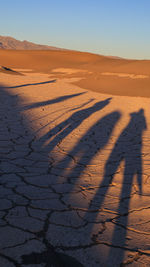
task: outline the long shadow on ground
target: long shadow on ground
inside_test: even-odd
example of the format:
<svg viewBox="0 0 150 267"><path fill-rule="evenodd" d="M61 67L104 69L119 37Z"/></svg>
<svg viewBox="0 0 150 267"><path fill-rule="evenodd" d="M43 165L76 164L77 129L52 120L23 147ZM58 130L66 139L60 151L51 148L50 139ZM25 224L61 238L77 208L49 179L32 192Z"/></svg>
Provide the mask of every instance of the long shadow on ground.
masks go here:
<svg viewBox="0 0 150 267"><path fill-rule="evenodd" d="M44 84L55 83L56 81L56 79L54 80L47 81L35 83L30 83L19 85L13 86L9 86L6 88L14 89L15 88L19 88L29 86L43 85Z"/></svg>
<svg viewBox="0 0 150 267"><path fill-rule="evenodd" d="M138 178L137 179L137 183L139 188L139 194L142 194L142 172L143 174L142 165L142 139L143 133L147 128L143 108L138 111L130 114L131 119L129 123L122 132L119 137L106 163L105 168L105 172L104 179L102 185L107 179L111 183L116 172L121 162L124 161L124 171L123 178L122 187L119 199L120 199L118 209L118 215L114 221L114 229L111 242L112 246L109 253L107 262L107 266L111 266L115 264L114 259L118 262L122 263L123 261L125 250L121 249L119 253L114 252L113 247L118 247L125 248L127 245L126 235L127 233L128 219L130 204L131 197L131 193L133 182L134 177ZM103 196L99 202L100 207L107 192L109 184L102 191Z"/></svg>
<svg viewBox="0 0 150 267"><path fill-rule="evenodd" d="M142 156L141 152L142 148L142 138L143 132L146 128L146 122L143 108L138 111L130 114L131 119L120 135L114 146L114 147L105 165L104 177L94 197L91 202L91 204L89 207L89 211L93 209L101 209L105 198L107 195L108 190L112 183L115 175L116 174L121 162L124 161L124 165L125 163L123 178L122 187L119 199L118 214L116 218L113 222L115 227L113 232L110 250L107 261L106 266L115 266L116 262L120 265L123 261L126 244L126 235L127 231L129 210L133 180L134 176L138 177L137 178L137 182L139 187L139 194L143 193L142 192ZM117 248L121 248L119 253L113 248ZM93 221L96 219L91 215L91 220ZM85 217L88 216L88 212Z"/></svg>
<svg viewBox="0 0 150 267"><path fill-rule="evenodd" d="M29 105L27 105L22 107L21 110L25 110L32 109L45 106L57 103L73 98L77 96L80 96L86 93L87 92L82 92L84 93L73 94L69 95L65 95L57 98L44 101L33 103Z"/></svg>
<svg viewBox="0 0 150 267"><path fill-rule="evenodd" d="M65 176L66 175L66 180L71 183L71 184L69 192L70 195L76 183L78 183L81 176L86 168L90 164L92 160L96 155L102 151L107 144L117 123L121 116L120 112L116 111L115 111L108 114L100 119L92 126L87 131L73 148L70 152L69 150L68 156L63 158L56 166L55 164L55 169L61 170L60 171L61 176ZM65 173L73 159L75 160L76 158L76 162L67 176Z"/></svg>
<svg viewBox="0 0 150 267"><path fill-rule="evenodd" d="M47 267L52 265L58 267L82 266L78 261L67 255L58 253L57 247L52 246L47 236L50 216L55 209L50 207L45 210L46 214L44 224L41 229L36 230L37 218L30 215L31 204L32 200L28 196L31 189L34 196L36 190L39 190L37 199L40 203L41 192L45 194L46 190L51 194L50 185L53 171L57 169L57 176L56 181L62 174L70 184L68 195L66 198L66 203L65 210L71 211L69 199L75 185L82 175L87 166L97 154L101 152L108 143L121 115L117 110L101 118L101 110L109 104L111 99L108 98L93 105L75 112L65 120L52 129L38 140L34 138L35 133L31 130L27 118L22 119L22 115L17 111L61 102L79 96L80 94L69 95L50 100L32 104L25 107L21 107L16 99L7 88L0 87L0 99L1 103L0 116L1 125L0 136L1 143L0 152L1 157L0 166L0 187L1 193L0 210L2 214L1 220L4 228L0 228L1 238L1 245L4 244L7 233L12 235L10 239L8 235L9 244L4 245L7 249L3 251L3 246L0 256L16 266L20 266L17 259L7 254L10 249L14 249L12 243L21 244L15 249L19 249L22 246L27 246L31 241L41 242L45 249L41 251L37 251L34 245L30 245L32 251L24 250L21 252L22 265L38 264L45 263ZM90 211L95 207L99 211L90 215L91 226L89 227L87 235L90 236L97 216L101 209L110 186L117 170L123 160L125 164L123 180L118 210L118 215L113 222L115 226L112 238L112 245L107 261L106 266L115 266L116 262L122 263L124 255L124 250L114 257L113 246L125 248L126 244L126 235L131 191L133 182L133 178L136 174L140 193L142 192L142 158L141 154L142 146L142 136L146 126L144 111L142 110L132 113L130 121L120 135L113 148L105 165L104 176L95 195L92 200L88 210L83 219L86 221ZM100 115L100 119L91 127L87 131L63 159L49 169L49 159L55 147L69 135L88 118L97 111ZM43 162L47 164L48 172L44 164L43 173L38 174L37 167L37 156L39 164L42 163L43 153L45 157ZM39 211L39 224L41 223L43 214L44 208L37 208L32 206L32 212ZM45 173L49 178L49 183L40 187L37 182L39 174L40 178L40 182L44 181ZM68 174L66 171L71 162L71 158L76 158L77 160ZM26 218L33 222L26 225ZM44 141L48 141L47 147L43 147ZM22 232L24 236L32 235L31 237L23 239ZM29 178L34 179L35 183L31 182ZM24 241L17 241L20 237ZM34 163L36 167L32 169ZM35 219L36 223L32 220Z"/></svg>
<svg viewBox="0 0 150 267"><path fill-rule="evenodd" d="M4 86L0 85L0 102L1 106L0 111L0 120L1 124L0 137L0 157L1 155L0 164L0 191L1 195L0 208L0 221L1 225L0 229L1 237L1 242L0 265L4 262L5 266L11 265L16 266L45 263L45 266L67 267L74 266L83 266L75 259L67 255L55 251L55 249L45 238L46 233L40 236L41 241L45 247L45 251L35 253L36 247L29 245L31 249L31 253L28 255L21 255L17 253L18 257L22 258L21 265L20 264L20 260L16 259L16 246L21 247L33 241L38 242L39 238L39 232L36 230L31 230L29 229L32 223L25 227L23 222L18 223L18 220L25 220L28 216L24 210L30 208L29 202L25 196L25 194L21 194L15 189L19 186L25 186L25 181L24 179L26 175L30 175L30 171L25 171L26 166L25 162L28 158L28 151L26 154L26 150L30 149L30 141L34 139L34 134L29 126L27 119L23 119L18 110L21 109L16 98ZM65 97L61 97L56 100L51 100L49 104L52 104L57 102L65 101ZM80 95L80 94L66 96L66 99ZM28 236L32 234L35 238L28 239ZM29 216L29 220L33 220L33 216ZM33 155L32 162L36 161ZM14 249L14 253L8 251ZM25 192L28 193L28 188ZM23 237L24 241L21 241ZM26 254L25 252L21 254Z"/></svg>
<svg viewBox="0 0 150 267"><path fill-rule="evenodd" d="M111 99L112 98L107 98L107 99L96 103L92 106L88 108L82 109L73 113L72 115L62 122L57 125L57 126L53 128L47 133L39 139L39 142L40 146L44 146L42 145L47 141L50 143L46 146L46 150L50 153L59 143L63 141L63 139L67 137L70 134L77 128L81 125L84 120L88 118L94 113L99 111L109 104Z"/></svg>

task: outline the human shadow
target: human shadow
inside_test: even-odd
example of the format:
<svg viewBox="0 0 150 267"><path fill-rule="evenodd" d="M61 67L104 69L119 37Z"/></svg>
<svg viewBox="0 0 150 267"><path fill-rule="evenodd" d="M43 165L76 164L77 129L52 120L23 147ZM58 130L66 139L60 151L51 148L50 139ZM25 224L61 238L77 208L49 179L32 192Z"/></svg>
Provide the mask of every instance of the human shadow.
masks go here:
<svg viewBox="0 0 150 267"><path fill-rule="evenodd" d="M13 86L9 86L6 88L14 89L15 88L19 88L29 86L41 85L45 84L54 83L56 82L56 79L52 80L43 82L35 83L31 83L19 85Z"/></svg>
<svg viewBox="0 0 150 267"><path fill-rule="evenodd" d="M93 207L99 209L103 206L104 199L116 173L119 167L121 162L124 161L124 171L123 178L122 187L119 199L118 215L114 221L115 227L112 238L111 246L110 251L108 257L106 266L114 266L115 262L122 263L124 256L124 249L123 249L126 245L126 234L127 230L129 209L133 180L136 175L137 179L137 182L139 190L139 194L143 193L142 192L142 156L141 152L142 148L142 139L143 131L146 130L146 120L144 115L144 111L142 108L138 111L130 114L130 120L128 124L124 129L117 140L111 153L106 163L104 170L104 177L89 207L89 211ZM123 248L118 252L114 251L114 247L118 247Z"/></svg>
<svg viewBox="0 0 150 267"><path fill-rule="evenodd" d="M45 263L45 266L68 267L70 266L79 267L83 266L78 260L64 253L57 252L54 246L49 242L44 240L45 234L41 242L45 249L40 253L36 246L29 245L29 253L26 254L26 249L22 251L17 259L15 251L11 254L3 248L8 245L10 238L7 228L2 229L2 225L7 225L11 231L11 242L14 244L18 244L18 235L22 235L21 240L25 236L26 241L33 242L28 236L32 233L28 228L33 222L29 223L26 229L23 228L23 222L14 227L15 222L17 224L17 218L21 218L17 211L15 214L15 208L19 206L22 213L26 202L24 196L15 190L18 186L24 186L23 178L29 171L24 172L25 164L20 164L20 159L24 159L27 156L24 150L28 145L29 140L33 140L34 133L28 123L27 117L23 119L19 111L21 106L14 96L6 87L0 84L0 101L1 105L0 112L1 129L0 134L0 161L1 169L3 164L5 164L4 168L0 170L0 190L1 194L0 209L0 232L4 232L3 237L1 234L1 240L0 245L1 249L0 258L0 263L7 261L5 265L9 266L10 265L18 266L34 264L41 264ZM14 218L13 223L9 222L9 218L5 219L8 214ZM32 232L36 239L38 235L38 229ZM22 145L24 149L20 149L19 140L22 140ZM16 164L12 170L13 161L16 160ZM6 207L6 202L13 204ZM31 216L24 215L26 216L31 220L32 220ZM33 155L32 160L36 160ZM20 170L16 169L20 166ZM29 182L27 187L30 187ZM7 181L5 180L7 175ZM16 246L14 245L14 251ZM26 192L28 192L27 188Z"/></svg>
<svg viewBox="0 0 150 267"><path fill-rule="evenodd" d="M68 118L53 128L39 139L39 143L40 145L42 144L48 140L49 143L47 144L46 148L49 153L66 137L73 132L76 128L80 126L83 121L89 117L94 113L102 109L107 105L110 103L111 98L107 98L106 100L100 101L96 103L92 106L88 108L83 109L75 112Z"/></svg>
<svg viewBox="0 0 150 267"><path fill-rule="evenodd" d="M84 107L94 101L94 99L92 98L90 99L89 100L85 102L80 105L77 105L76 107L69 109L67 107L60 109L57 110L42 116L34 120L34 121L42 119L49 116L51 114L58 113L56 112L61 112L61 114L56 117L54 117L56 118L52 120L45 124L36 131L36 133L39 132L45 128L52 123L53 123L68 113L73 111L78 110Z"/></svg>
<svg viewBox="0 0 150 267"><path fill-rule="evenodd" d="M61 170L61 175L66 176L66 178L71 184L69 191L69 195L70 195L75 185L75 184L81 176L84 171L90 163L95 156L106 146L111 136L115 126L120 118L121 117L121 113L117 111L115 111L106 115L100 119L93 125L89 128L89 129L82 137L74 147L71 151L68 152L69 156L70 157L63 158L58 164L58 165L54 167ZM69 168L69 166L72 161L73 158L75 162L74 167L72 167L71 172L65 175L65 171Z"/></svg>
<svg viewBox="0 0 150 267"><path fill-rule="evenodd" d="M45 106L61 102L75 97L80 96L86 93L87 92L83 92L81 93L66 95L52 99L44 101L33 103L29 105L24 106L20 109L24 110L27 110L36 108Z"/></svg>

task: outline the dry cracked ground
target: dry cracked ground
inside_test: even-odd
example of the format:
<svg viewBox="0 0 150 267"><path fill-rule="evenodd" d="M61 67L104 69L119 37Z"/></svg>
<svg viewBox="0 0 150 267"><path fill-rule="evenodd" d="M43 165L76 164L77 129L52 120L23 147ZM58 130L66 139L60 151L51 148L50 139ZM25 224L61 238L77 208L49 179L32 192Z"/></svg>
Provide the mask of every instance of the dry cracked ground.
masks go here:
<svg viewBox="0 0 150 267"><path fill-rule="evenodd" d="M28 73L24 76L1 74L0 81L0 187L0 267L42 267L46 266L73 267L83 266L87 267L106 266L150 266L150 128L150 102L149 98L123 97L100 94L82 89L72 84L76 78L69 79L55 80L44 74L38 74Z"/></svg>

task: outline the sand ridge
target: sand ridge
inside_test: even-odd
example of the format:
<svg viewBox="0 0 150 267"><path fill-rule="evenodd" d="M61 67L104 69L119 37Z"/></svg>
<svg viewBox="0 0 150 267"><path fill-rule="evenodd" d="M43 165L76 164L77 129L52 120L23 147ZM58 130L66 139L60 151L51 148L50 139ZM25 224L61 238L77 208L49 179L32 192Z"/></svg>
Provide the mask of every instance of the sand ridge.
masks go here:
<svg viewBox="0 0 150 267"><path fill-rule="evenodd" d="M130 78L133 79L142 79L149 78L149 76L147 75L137 74L139 75L127 73L119 73L107 72L103 72L105 73L101 73L101 75L111 76L124 77Z"/></svg>

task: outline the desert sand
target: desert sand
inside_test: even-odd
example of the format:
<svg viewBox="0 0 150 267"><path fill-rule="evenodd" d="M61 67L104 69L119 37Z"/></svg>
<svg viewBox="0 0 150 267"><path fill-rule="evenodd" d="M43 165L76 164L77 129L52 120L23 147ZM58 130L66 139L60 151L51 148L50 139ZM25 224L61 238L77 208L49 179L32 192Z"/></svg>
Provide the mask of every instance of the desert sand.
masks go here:
<svg viewBox="0 0 150 267"><path fill-rule="evenodd" d="M1 266L46 266L83 266L88 267L111 266L149 266L150 258L150 136L150 107L149 103L150 67L150 61L141 61L120 59L70 51L0 51L0 65L12 69L7 71L1 68L0 75L0 99L1 103L0 114L1 125L0 136L0 152L1 156L0 167L1 180L0 195L0 212L1 216L0 225L1 246L0 259Z"/></svg>
<svg viewBox="0 0 150 267"><path fill-rule="evenodd" d="M0 50L0 65L5 66L10 68L31 69L32 72L38 72L48 74L52 77L61 79L68 78L81 78L74 81L74 85L75 84L82 88L102 93L117 95L133 96L150 97L150 61L146 60L130 60L118 58L108 57L87 53L72 51L38 51Z"/></svg>

